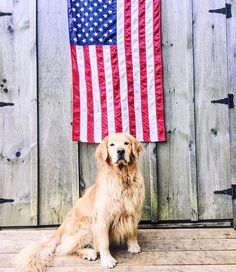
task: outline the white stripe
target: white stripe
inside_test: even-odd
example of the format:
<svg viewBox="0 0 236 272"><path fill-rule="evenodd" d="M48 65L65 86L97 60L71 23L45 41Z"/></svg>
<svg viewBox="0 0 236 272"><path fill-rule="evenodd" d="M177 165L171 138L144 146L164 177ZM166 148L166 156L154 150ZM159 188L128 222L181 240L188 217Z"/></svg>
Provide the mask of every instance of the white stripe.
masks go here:
<svg viewBox="0 0 236 272"><path fill-rule="evenodd" d="M132 0L131 5L131 34L132 52L133 68L134 90L134 101L136 120L136 138L141 141L143 141L142 120L141 102L140 85L140 70L139 49L139 44L138 33L139 35L138 26L138 1L136 0Z"/></svg>
<svg viewBox="0 0 236 272"><path fill-rule="evenodd" d="M106 87L107 108L108 128L108 133L111 134L115 133L115 128L114 109L113 89L112 74L111 59L110 50L110 46L103 46L104 62L105 77Z"/></svg>
<svg viewBox="0 0 236 272"><path fill-rule="evenodd" d="M94 114L94 140L97 144L98 143L101 141L102 137L101 126L102 126L101 121L101 108L100 93L98 77L97 65L96 46L89 46L90 59L91 65L91 74L93 86L93 94Z"/></svg>
<svg viewBox="0 0 236 272"><path fill-rule="evenodd" d="M155 87L155 83L154 78L155 80L154 59L153 37L153 0L148 0L150 1L146 1L145 5L146 13L145 23L146 43L146 47L147 79L147 83L148 105L149 118L150 134L150 140L152 141L156 141L158 140L157 127L156 106Z"/></svg>
<svg viewBox="0 0 236 272"><path fill-rule="evenodd" d="M127 80L126 63L125 50L124 41L125 37L124 30L124 1L117 1L117 39L118 61L119 70L120 86L120 92L121 104L122 120L123 132L128 133L129 133L129 121L128 100L128 93Z"/></svg>
<svg viewBox="0 0 236 272"><path fill-rule="evenodd" d="M83 47L81 46L76 46L77 56L77 62L79 74L80 81L79 79L80 85L80 137L82 142L86 142L88 141L87 138L87 93L85 76L84 57L83 51Z"/></svg>

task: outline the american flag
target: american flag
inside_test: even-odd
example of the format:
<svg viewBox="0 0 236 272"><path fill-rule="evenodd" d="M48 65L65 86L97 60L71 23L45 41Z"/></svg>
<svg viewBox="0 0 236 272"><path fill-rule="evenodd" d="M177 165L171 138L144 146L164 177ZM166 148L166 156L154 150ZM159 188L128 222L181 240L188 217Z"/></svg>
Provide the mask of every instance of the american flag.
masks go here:
<svg viewBox="0 0 236 272"><path fill-rule="evenodd" d="M118 132L123 132L131 134L139 140L147 142L165 141L165 134L163 100L162 73L160 17L161 18L160 0L68 0L69 31L70 35L73 77L73 141L96 143L101 141L104 136Z"/></svg>

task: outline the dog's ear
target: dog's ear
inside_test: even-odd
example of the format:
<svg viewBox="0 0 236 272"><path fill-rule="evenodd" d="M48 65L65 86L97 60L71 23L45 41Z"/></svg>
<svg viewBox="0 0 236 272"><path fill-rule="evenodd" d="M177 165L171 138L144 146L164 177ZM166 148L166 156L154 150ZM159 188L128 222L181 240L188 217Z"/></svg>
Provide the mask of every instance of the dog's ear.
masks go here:
<svg viewBox="0 0 236 272"><path fill-rule="evenodd" d="M144 150L143 146L138 140L133 137L134 136L129 135L130 141L131 139L132 148L132 152L136 160L137 159L139 158L139 154L143 152L144 152Z"/></svg>
<svg viewBox="0 0 236 272"><path fill-rule="evenodd" d="M105 137L102 141L98 146L95 152L95 157L97 161L100 165L103 165L106 161L108 157L108 149L107 147L108 137Z"/></svg>

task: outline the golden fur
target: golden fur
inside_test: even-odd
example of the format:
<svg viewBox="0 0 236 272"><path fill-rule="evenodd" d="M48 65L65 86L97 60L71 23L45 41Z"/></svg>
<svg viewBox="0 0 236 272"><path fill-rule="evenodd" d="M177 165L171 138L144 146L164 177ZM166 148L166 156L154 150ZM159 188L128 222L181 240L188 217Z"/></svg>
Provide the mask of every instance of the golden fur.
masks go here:
<svg viewBox="0 0 236 272"><path fill-rule="evenodd" d="M117 262L111 255L109 249L110 242L116 242L127 241L129 251L133 253L137 253L141 251L137 241L137 227L140 219L144 198L144 182L138 166L138 160L139 154L143 149L142 145L133 137L127 134L118 133L105 138L98 147L95 155L99 165L99 170L97 175L95 184L87 190L84 196L79 199L62 224L57 230L50 240L42 243L31 246L25 249L18 255L17 264L17 272L45 272L51 258L53 254L60 255L75 254L84 259L93 260L97 259L97 253L100 253L102 267L111 268L115 266Z"/></svg>

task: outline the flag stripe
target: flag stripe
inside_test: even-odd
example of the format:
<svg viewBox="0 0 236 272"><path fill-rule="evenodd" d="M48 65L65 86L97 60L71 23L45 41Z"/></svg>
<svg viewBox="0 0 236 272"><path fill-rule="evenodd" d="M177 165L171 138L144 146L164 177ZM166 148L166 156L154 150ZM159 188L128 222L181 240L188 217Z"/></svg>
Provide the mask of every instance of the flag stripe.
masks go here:
<svg viewBox="0 0 236 272"><path fill-rule="evenodd" d="M120 85L119 72L118 57L117 46L112 46L114 45L110 46L111 58L112 73L113 89L114 104L115 118L115 128L116 132L122 132L122 122L121 109L120 90Z"/></svg>
<svg viewBox="0 0 236 272"><path fill-rule="evenodd" d="M108 133L111 134L112 134L116 132L115 127L114 108L113 92L112 73L111 62L110 47L108 46L103 46L104 66L105 75L106 89L107 104L108 118Z"/></svg>
<svg viewBox="0 0 236 272"><path fill-rule="evenodd" d="M149 123L148 108L147 87L147 81L146 52L145 31L145 18L146 14L145 9L145 0L139 0L139 45L140 65L140 76L141 96L142 120L144 141L150 142L150 138Z"/></svg>
<svg viewBox="0 0 236 272"><path fill-rule="evenodd" d="M158 128L158 141L165 141L166 139L165 131L164 118L164 111L163 86L162 77L163 73L162 68L161 47L161 1L157 0L153 0L153 27L154 31L153 35L154 53L154 58L155 64L154 62L155 72L155 79L156 101L156 112Z"/></svg>
<svg viewBox="0 0 236 272"><path fill-rule="evenodd" d="M131 19L132 29L131 35L132 49L133 71L134 91L135 89L134 96L134 103L136 118L136 137L141 141L143 141L142 118L141 103L141 99L140 78L140 70L139 49L139 45L138 41L139 41L138 20L139 16L138 7L138 1L136 0L132 0L131 7L131 13L132 15Z"/></svg>
<svg viewBox="0 0 236 272"><path fill-rule="evenodd" d="M101 110L101 115L102 113L101 120L102 134L102 138L103 138L108 135L108 130L107 111L107 105L106 88L105 79L104 62L103 51L102 46L98 45L96 47L97 59L97 63L98 75L100 92Z"/></svg>
<svg viewBox="0 0 236 272"><path fill-rule="evenodd" d="M149 37L153 37L153 5L152 1L146 1L146 8L145 6L146 14L145 20L146 48L146 52L147 74L147 83L148 105L149 118L150 130L150 141L152 141L156 139L158 134L157 132L156 111L156 103L155 90L155 86L154 77L155 79L154 70L154 59L153 44L153 40Z"/></svg>
<svg viewBox="0 0 236 272"><path fill-rule="evenodd" d="M94 142L100 142L101 140L101 109L100 92L98 78L97 59L96 48L97 47L93 45L89 47L90 58L91 64L91 77L93 85L93 95L94 115Z"/></svg>
<svg viewBox="0 0 236 272"><path fill-rule="evenodd" d="M127 77L128 93L128 97L129 117L130 132L135 138L136 136L136 126L135 122L136 116L135 118L134 103L134 95L133 74L133 70L132 53L131 32L131 0L127 0L126 2L125 0L125 9L124 14L125 12L125 28L124 26L125 32L125 39L124 37L125 43L125 49L126 65Z"/></svg>
<svg viewBox="0 0 236 272"><path fill-rule="evenodd" d="M72 136L73 140L81 139L80 138L80 95L79 88L80 80L78 71L77 58L76 50L76 46L72 45L71 48L71 58L72 64L73 84L73 127Z"/></svg>
<svg viewBox="0 0 236 272"><path fill-rule="evenodd" d="M117 11L118 9L117 18L117 43L118 59L119 67L120 89L120 98L121 104L122 120L123 132L130 133L129 128L129 122L130 122L129 118L127 90L127 76L126 67L125 48L124 41L125 37L124 24L124 16L125 18L124 9L124 1L120 1L118 2L117 3Z"/></svg>
<svg viewBox="0 0 236 272"><path fill-rule="evenodd" d="M87 122L87 129L88 141L90 142L94 142L94 113L93 96L92 87L93 89L92 83L91 70L91 66L89 53L89 49L88 45L83 47L84 51L84 55L85 71L86 88L87 94L87 109L88 107L87 115L88 113Z"/></svg>
<svg viewBox="0 0 236 272"><path fill-rule="evenodd" d="M80 125L79 130L80 128L81 141L85 141L85 143L88 139L87 138L87 99L86 88L85 73L84 60L83 47L78 47L77 45L76 49L77 53L77 61L78 69L80 77L79 87L80 99Z"/></svg>

